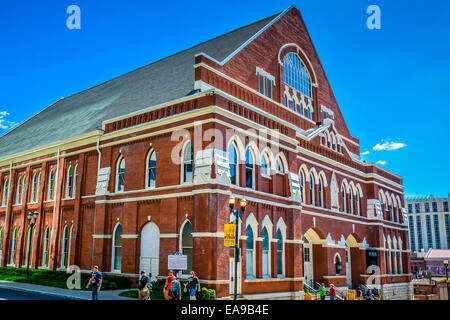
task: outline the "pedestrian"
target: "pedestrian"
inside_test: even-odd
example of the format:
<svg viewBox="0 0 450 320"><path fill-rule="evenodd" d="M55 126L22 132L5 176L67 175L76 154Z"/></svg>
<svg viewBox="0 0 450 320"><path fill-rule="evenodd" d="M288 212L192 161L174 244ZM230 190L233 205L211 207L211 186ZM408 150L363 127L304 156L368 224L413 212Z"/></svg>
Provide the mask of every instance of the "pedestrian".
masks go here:
<svg viewBox="0 0 450 320"><path fill-rule="evenodd" d="M329 293L330 297L330 300L335 300L336 292L336 288L335 290L334 284L330 284L330 289Z"/></svg>
<svg viewBox="0 0 450 320"><path fill-rule="evenodd" d="M145 271L141 271L141 275L139 281L138 290L139 288L139 300L151 300L150 297L151 290L152 286L149 276L147 276Z"/></svg>
<svg viewBox="0 0 450 320"><path fill-rule="evenodd" d="M164 295L166 300L169 300L169 292L171 288L171 283L175 280L174 273L172 270L169 271L169 275L166 279L166 281L163 289Z"/></svg>
<svg viewBox="0 0 450 320"><path fill-rule="evenodd" d="M323 282L319 288L319 292L321 300L325 300L326 298L326 290Z"/></svg>
<svg viewBox="0 0 450 320"><path fill-rule="evenodd" d="M86 287L87 289L91 284L92 286L92 300L98 300L98 293L101 289L103 279L102 274L99 270L97 265L92 268L92 274L90 279Z"/></svg>
<svg viewBox="0 0 450 320"><path fill-rule="evenodd" d="M187 282L185 285L185 293L186 291L186 287L189 292L190 300L197 300L196 297L197 290L199 293L200 291L200 283L198 277L196 276L194 271L191 271L190 274L189 279L188 277Z"/></svg>
<svg viewBox="0 0 450 320"><path fill-rule="evenodd" d="M181 285L178 277L176 277L172 282L171 280L171 285L169 291L169 299L172 300L181 300Z"/></svg>
<svg viewBox="0 0 450 320"><path fill-rule="evenodd" d="M371 289L369 288L367 288L367 290L365 294L365 299L368 300L373 300L373 294Z"/></svg>

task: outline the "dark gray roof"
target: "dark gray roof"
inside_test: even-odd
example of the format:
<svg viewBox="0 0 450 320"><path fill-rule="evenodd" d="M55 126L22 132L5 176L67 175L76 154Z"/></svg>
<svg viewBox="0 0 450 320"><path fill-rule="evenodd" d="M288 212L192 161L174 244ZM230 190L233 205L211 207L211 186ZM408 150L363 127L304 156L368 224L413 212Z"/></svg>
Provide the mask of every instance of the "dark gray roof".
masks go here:
<svg viewBox="0 0 450 320"><path fill-rule="evenodd" d="M202 52L221 62L276 17L278 14L256 22L157 61L118 77L81 92L60 100L49 106L0 137L0 157L6 156L86 133L101 128L102 121L140 110L144 108L162 103L185 96L193 92L194 78L194 64L195 54Z"/></svg>

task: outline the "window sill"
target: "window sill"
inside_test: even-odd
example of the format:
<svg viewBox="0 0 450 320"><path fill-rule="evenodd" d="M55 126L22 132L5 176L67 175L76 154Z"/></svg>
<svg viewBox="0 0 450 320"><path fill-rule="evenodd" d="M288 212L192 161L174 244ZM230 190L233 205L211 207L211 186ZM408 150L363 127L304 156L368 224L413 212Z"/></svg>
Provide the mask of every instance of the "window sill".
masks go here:
<svg viewBox="0 0 450 320"><path fill-rule="evenodd" d="M271 179L273 178L269 175L264 175L262 174L261 176L266 179Z"/></svg>

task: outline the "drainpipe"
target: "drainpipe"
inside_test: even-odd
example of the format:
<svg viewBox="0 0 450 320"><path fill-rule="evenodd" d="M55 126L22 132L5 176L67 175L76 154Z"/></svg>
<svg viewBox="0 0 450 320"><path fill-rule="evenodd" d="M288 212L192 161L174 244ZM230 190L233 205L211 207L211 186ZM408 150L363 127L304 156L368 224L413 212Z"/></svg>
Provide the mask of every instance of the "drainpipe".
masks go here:
<svg viewBox="0 0 450 320"><path fill-rule="evenodd" d="M94 216L93 225L92 244L92 248L91 253L92 251L91 258L91 265L94 265L94 247L95 249L94 243L95 239L94 238L96 223L96 212L97 208L95 205ZM97 151L99 156L98 161L98 171L100 170L101 164L101 151L99 147L99 142L100 138L99 136L97 140L96 149ZM97 174L97 179L98 177L98 172Z"/></svg>
<svg viewBox="0 0 450 320"><path fill-rule="evenodd" d="M50 259L52 251L52 243L54 227L56 202L56 198L55 194L52 196L54 197L53 204L53 210L52 225L50 235L49 253L48 266L49 268L50 266ZM55 176L54 193L57 189L58 185L59 167L60 163L60 150L58 147L57 154L57 167Z"/></svg>

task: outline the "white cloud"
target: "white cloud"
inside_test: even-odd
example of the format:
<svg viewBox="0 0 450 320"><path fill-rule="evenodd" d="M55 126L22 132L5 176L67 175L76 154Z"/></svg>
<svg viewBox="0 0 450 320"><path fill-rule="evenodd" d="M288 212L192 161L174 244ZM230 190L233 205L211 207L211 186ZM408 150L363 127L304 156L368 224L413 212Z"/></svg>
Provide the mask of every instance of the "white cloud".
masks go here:
<svg viewBox="0 0 450 320"><path fill-rule="evenodd" d="M377 162L376 163L376 164L381 165L385 165L388 163L385 161L381 161L381 160Z"/></svg>
<svg viewBox="0 0 450 320"><path fill-rule="evenodd" d="M386 139L388 140L382 140L383 143L381 144L379 143L373 147L373 150L380 151L390 151L399 149L403 148L407 146L405 143L399 142L390 141L390 139Z"/></svg>
<svg viewBox="0 0 450 320"><path fill-rule="evenodd" d="M10 115L8 111L4 110L6 111L0 111L0 129L4 129L5 130L10 128L16 125L16 123L14 122L5 120L4 117Z"/></svg>
<svg viewBox="0 0 450 320"><path fill-rule="evenodd" d="M368 151L364 151L366 152L362 152L361 155L367 155L371 153Z"/></svg>

